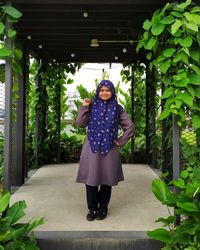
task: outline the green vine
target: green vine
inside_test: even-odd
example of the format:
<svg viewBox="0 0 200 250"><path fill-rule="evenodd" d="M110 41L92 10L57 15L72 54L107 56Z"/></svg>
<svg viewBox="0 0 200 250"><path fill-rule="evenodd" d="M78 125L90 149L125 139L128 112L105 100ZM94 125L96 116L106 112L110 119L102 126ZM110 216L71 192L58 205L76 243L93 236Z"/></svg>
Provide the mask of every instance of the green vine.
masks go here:
<svg viewBox="0 0 200 250"><path fill-rule="evenodd" d="M181 140L182 150L182 165L183 169L178 180L171 181L169 184L174 186L178 192L173 193L165 183L158 179L154 180L152 184L152 190L157 198L161 203L174 209L174 215L171 215L167 218L160 218L155 222L162 222L164 228L159 228L148 232L149 236L165 243L163 250L193 250L200 249L200 240L199 236L200 220L199 221L200 207L199 199L200 191L200 183L199 150L195 145L199 145L200 121L199 109L200 89L200 71L199 67L200 63L200 34L199 30L200 24L200 6L196 6L191 0L185 2L180 4L175 3L167 4L160 10L155 11L151 20L146 20L143 25L145 31L137 46L137 51L142 48L149 51L146 59L151 60L150 65L150 69L160 74L160 80L164 87L164 92L161 97L164 102L164 109L159 118L163 120L173 115L178 117L178 124L182 130ZM179 216L179 223L177 223L177 216Z"/></svg>
<svg viewBox="0 0 200 250"><path fill-rule="evenodd" d="M20 65L20 61L22 57L22 51L16 47L14 43L16 36L16 30L12 28L13 24L13 23L17 23L19 19L22 15L22 13L18 11L18 10L11 6L4 5L0 7L0 59L5 61L6 58L11 58L12 69L13 73L13 78L12 99L12 121L13 123L16 119L16 115L17 99L19 98L18 93L19 86L18 79L18 75L23 73ZM1 82L4 83L5 81L5 63L3 63L0 68ZM0 172L0 178L2 181L3 171L3 155L1 159ZM6 40L10 39L10 44L8 48L7 45ZM5 26L7 22L9 28ZM3 143L2 145L2 152L3 150Z"/></svg>
<svg viewBox="0 0 200 250"><path fill-rule="evenodd" d="M1 42L0 51L0 59L5 60L9 56L12 60L13 79L12 100L12 110L15 111L17 106L16 102L19 96L18 95L19 84L18 81L18 75L22 75L22 69L20 63L20 62L22 58L22 51L16 47L15 42L14 44L15 40L17 34L15 29L13 29L13 23L17 23L19 19L22 15L23 14L13 7L4 5L0 9L0 38ZM7 47L6 40L9 39L11 44L10 43L10 48ZM16 120L16 116L15 112L12 113L13 121ZM10 27L11 28L6 28L6 21ZM5 80L5 75L4 78Z"/></svg>
<svg viewBox="0 0 200 250"><path fill-rule="evenodd" d="M60 64L52 60L52 61L40 63L36 61L33 61L30 67L31 76L30 77L31 86L28 94L29 106L29 119L27 143L27 155L30 155L28 166L31 168L40 166L46 163L54 163L58 161L58 145L65 146L60 140L62 140L65 133L64 131L66 126L65 115L69 107L66 105L67 97L65 92L66 90L65 84L72 84L73 80L69 76L69 74L74 74L79 69L80 65L72 64ZM38 130L39 128L38 137L38 143L35 137L36 117L36 113L38 118ZM41 79L39 82L39 86L35 87L35 76L39 75ZM38 158L37 160L35 154L37 146L38 150ZM59 138L60 133L61 137Z"/></svg>
<svg viewBox="0 0 200 250"><path fill-rule="evenodd" d="M143 25L145 31L137 46L137 51L144 46L144 49L151 51L147 55L147 59L152 60L150 64L150 69L154 68L161 73L162 79L165 89L161 99L166 99L165 107L160 117L160 120L164 119L171 114L176 114L179 118L179 123L180 127L186 120L186 110L189 110L189 114L191 115L194 128L199 129L200 127L200 120L199 113L200 109L197 103L200 97L200 68L199 70L200 60L199 50L200 44L200 34L198 30L200 25L200 7L194 5L191 0L187 0L186 2L181 4L169 3L161 10L157 10L154 14L151 20L146 20Z"/></svg>

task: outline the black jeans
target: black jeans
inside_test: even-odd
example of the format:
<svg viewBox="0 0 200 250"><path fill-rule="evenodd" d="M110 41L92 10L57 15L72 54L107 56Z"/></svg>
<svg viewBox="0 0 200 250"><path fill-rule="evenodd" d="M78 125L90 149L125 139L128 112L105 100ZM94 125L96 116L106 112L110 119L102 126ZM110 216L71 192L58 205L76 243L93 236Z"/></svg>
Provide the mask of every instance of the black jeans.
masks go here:
<svg viewBox="0 0 200 250"><path fill-rule="evenodd" d="M88 209L90 209L99 210L103 212L107 212L108 208L108 206L111 196L111 191L112 187L107 185L100 185L100 189L99 186L91 186L86 184L86 192Z"/></svg>

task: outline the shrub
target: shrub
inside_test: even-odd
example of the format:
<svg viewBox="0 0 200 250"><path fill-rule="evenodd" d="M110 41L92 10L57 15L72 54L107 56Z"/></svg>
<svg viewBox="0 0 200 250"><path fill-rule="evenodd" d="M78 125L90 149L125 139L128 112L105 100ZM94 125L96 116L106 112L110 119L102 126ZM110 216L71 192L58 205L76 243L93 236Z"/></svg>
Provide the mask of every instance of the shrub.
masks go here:
<svg viewBox="0 0 200 250"><path fill-rule="evenodd" d="M12 206L8 207L9 206L10 198L10 193L8 192L6 193L0 197L0 250L39 250L39 249L36 244L36 240L34 238L33 232L32 230L36 227L44 223L44 218L39 218L34 220L27 223L19 223L18 221L25 215L24 210L26 208L26 204L25 201L21 201L15 202Z"/></svg>

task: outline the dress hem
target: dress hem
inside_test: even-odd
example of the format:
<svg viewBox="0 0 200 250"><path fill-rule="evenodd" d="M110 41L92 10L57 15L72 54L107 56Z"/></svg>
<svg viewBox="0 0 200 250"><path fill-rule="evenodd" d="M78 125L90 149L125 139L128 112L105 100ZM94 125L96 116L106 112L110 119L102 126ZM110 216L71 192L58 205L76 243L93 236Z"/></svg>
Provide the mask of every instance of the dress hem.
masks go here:
<svg viewBox="0 0 200 250"><path fill-rule="evenodd" d="M86 182L88 181L82 180L76 180L77 183L81 183L86 184L92 186L104 185L113 186L117 186L119 182L124 181L124 179L121 179L120 181L119 179L117 183L111 185L109 182L109 184L107 183L100 183L96 184L92 183L93 184Z"/></svg>

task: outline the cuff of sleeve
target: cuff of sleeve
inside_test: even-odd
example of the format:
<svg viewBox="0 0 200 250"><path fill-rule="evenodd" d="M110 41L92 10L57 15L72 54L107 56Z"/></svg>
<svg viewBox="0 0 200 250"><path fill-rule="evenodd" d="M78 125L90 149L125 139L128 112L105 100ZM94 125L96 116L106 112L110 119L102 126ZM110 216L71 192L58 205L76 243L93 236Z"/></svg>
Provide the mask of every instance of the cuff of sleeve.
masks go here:
<svg viewBox="0 0 200 250"><path fill-rule="evenodd" d="M89 110L89 106L81 106L80 105L79 110L84 111L85 111Z"/></svg>

